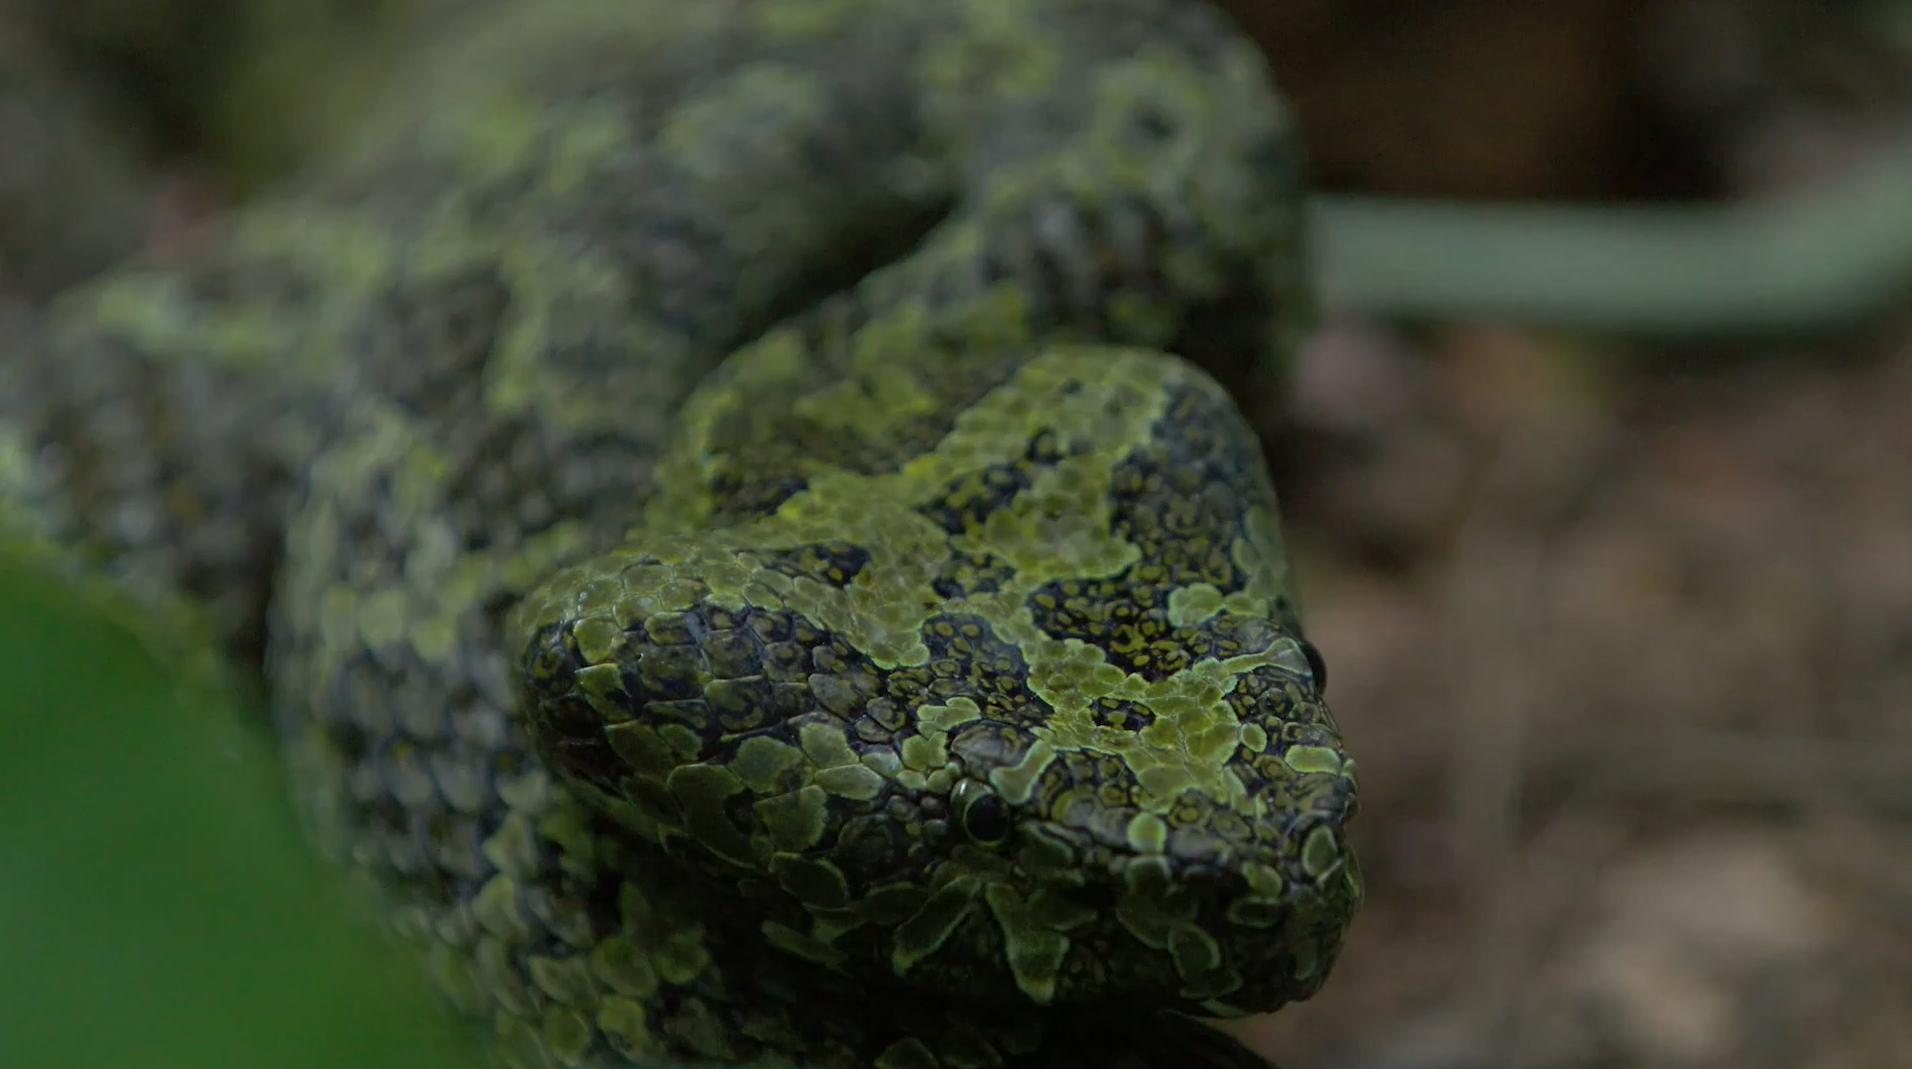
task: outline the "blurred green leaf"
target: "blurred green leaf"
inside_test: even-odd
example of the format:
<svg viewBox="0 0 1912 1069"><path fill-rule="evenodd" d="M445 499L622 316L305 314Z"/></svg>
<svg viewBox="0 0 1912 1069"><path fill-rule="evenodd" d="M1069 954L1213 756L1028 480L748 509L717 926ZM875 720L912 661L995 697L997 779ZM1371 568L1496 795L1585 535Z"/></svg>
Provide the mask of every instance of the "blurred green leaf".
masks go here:
<svg viewBox="0 0 1912 1069"><path fill-rule="evenodd" d="M230 708L187 708L164 672L126 632L78 610L61 589L17 570L0 572L0 863L0 1065L16 1069L134 1069L460 1067L482 1063L476 1044L426 994L415 970L348 912L337 875L307 851L291 817L270 741Z"/></svg>

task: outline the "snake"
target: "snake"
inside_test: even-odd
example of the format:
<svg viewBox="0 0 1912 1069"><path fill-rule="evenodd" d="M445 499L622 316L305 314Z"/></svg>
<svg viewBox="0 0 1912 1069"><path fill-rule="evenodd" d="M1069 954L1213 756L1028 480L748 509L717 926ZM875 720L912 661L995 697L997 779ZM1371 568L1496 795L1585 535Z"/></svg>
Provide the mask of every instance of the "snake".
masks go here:
<svg viewBox="0 0 1912 1069"><path fill-rule="evenodd" d="M1304 635L1265 454L1240 400L1284 374L1312 318L1298 138L1263 56L1224 13L1190 0L490 0L448 17L350 149L166 254L135 259L65 294L0 349L0 548L69 576L182 666L208 664L261 687L303 822L455 1009L481 1022L496 1056L517 1069L695 1062L913 1069L1267 1064L1210 1021L1272 1011L1322 986L1362 894L1347 827L1357 808L1355 768L1326 703L1324 662Z"/></svg>

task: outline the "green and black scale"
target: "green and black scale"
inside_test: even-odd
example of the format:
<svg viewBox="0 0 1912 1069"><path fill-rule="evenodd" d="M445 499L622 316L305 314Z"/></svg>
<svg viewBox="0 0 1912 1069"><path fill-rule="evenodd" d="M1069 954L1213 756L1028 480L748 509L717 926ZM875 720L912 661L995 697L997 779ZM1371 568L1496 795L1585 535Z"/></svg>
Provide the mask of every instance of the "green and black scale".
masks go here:
<svg viewBox="0 0 1912 1069"><path fill-rule="evenodd" d="M1321 695L1322 666L1302 637L1261 447L1224 389L1279 374L1309 315L1296 152L1288 117L1256 50L1213 10L1181 0L498 0L449 20L355 153L280 196L252 205L172 262L130 265L72 294L0 360L0 530L10 553L37 555L137 603L156 644L191 635L262 676L305 812L319 840L364 880L451 1002L489 1022L512 1066L609 1066L661 1057L891 1068L1261 1066L1260 1058L1191 1016L1239 1017L1311 995L1324 979L1361 891L1343 826L1355 809L1354 773Z"/></svg>

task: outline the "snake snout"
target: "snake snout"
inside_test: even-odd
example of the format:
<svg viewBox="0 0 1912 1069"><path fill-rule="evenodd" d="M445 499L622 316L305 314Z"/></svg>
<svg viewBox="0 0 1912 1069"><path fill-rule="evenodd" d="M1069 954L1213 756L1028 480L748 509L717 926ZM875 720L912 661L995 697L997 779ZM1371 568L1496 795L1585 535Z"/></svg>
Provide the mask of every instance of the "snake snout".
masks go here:
<svg viewBox="0 0 1912 1069"><path fill-rule="evenodd" d="M1338 815L1297 820L1283 840L1261 844L1254 851L1223 851L1201 860L1164 854L1133 855L1121 870L1112 915L1124 936L1153 954L1123 954L1122 959L1154 964L1115 984L1153 987L1185 1012L1212 1017L1233 1017L1266 1012L1311 996L1325 979L1361 893L1358 870Z"/></svg>

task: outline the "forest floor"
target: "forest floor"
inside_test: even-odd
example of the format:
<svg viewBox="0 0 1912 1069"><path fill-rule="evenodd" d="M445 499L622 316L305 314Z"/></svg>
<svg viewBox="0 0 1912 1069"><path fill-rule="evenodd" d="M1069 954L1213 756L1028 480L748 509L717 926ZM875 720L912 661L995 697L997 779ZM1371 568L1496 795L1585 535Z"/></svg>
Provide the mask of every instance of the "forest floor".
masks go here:
<svg viewBox="0 0 1912 1069"><path fill-rule="evenodd" d="M1244 1029L1258 1046L1294 1066L1441 1069L1481 1066L1854 1069L1912 1066L1912 314L1858 326L1836 337L1665 346L1472 322L1413 331L1334 313L1309 348L1270 437L1313 638L1329 663L1329 697L1363 773L1359 842L1370 898L1322 995ZM1279 60L1324 181L1342 188L1509 198L1737 197L1805 188L1912 124L1912 52L1832 17L1833 5L1715 2L1371 3L1239 5Z"/></svg>

